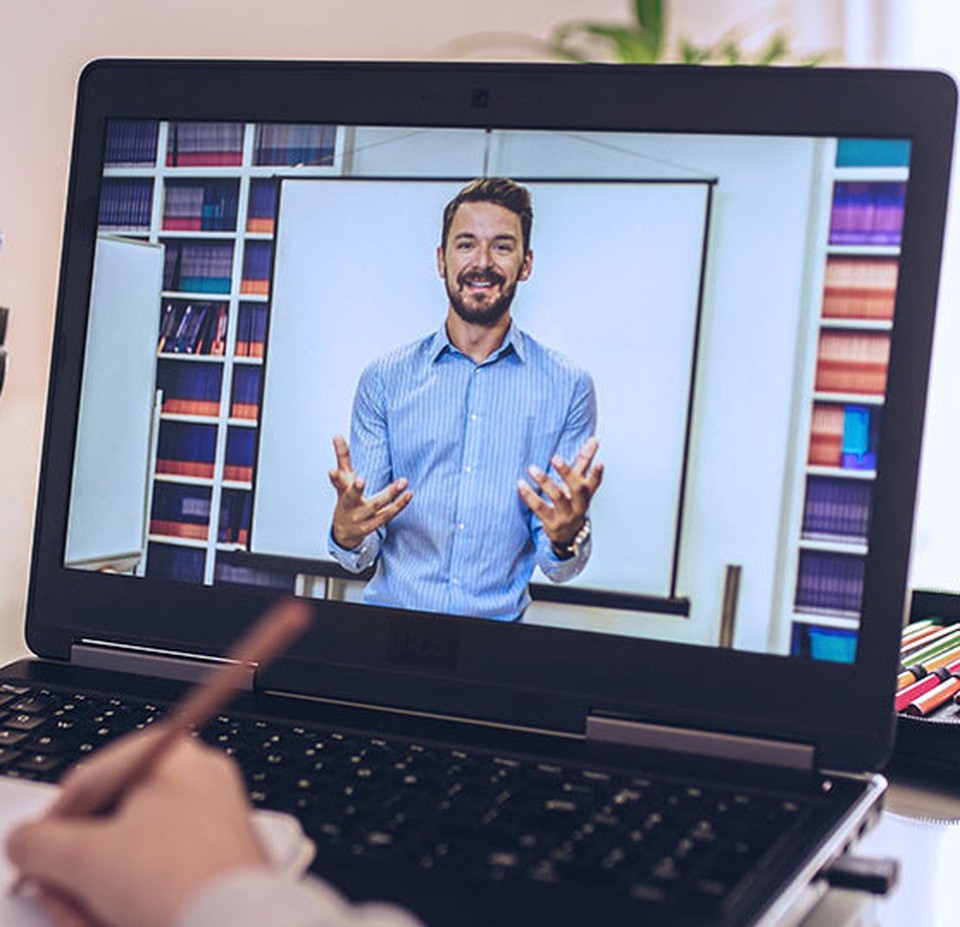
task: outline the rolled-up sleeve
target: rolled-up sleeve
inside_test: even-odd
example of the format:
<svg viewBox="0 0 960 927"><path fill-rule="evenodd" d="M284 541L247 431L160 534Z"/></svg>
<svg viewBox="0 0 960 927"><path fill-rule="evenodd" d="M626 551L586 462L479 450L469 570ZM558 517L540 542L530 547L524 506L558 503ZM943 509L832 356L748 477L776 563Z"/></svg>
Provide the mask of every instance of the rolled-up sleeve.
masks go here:
<svg viewBox="0 0 960 927"><path fill-rule="evenodd" d="M571 464L586 440L595 435L597 424L597 404L594 384L589 374L582 370L572 394L569 409L556 451L557 456ZM537 518L533 518L533 537L537 552L537 564L544 575L553 582L561 583L573 578L583 570L589 560L592 549L591 538L587 539L575 555L566 559L560 559L553 552L550 541ZM551 465L548 475L556 482L562 482L561 477Z"/></svg>
<svg viewBox="0 0 960 927"><path fill-rule="evenodd" d="M364 478L368 493L377 492L391 481L391 470L382 382L376 362L363 372L358 383L353 405L350 440L351 458L356 474ZM357 548L345 549L334 540L332 529L328 534L328 551L337 563L350 572L361 572L374 564L381 550L381 537L379 532L370 533Z"/></svg>
<svg viewBox="0 0 960 927"><path fill-rule="evenodd" d="M373 532L367 535L359 546L352 549L344 548L335 541L331 528L328 538L328 551L338 564L348 571L356 573L361 572L374 564L380 552L380 538L378 532Z"/></svg>

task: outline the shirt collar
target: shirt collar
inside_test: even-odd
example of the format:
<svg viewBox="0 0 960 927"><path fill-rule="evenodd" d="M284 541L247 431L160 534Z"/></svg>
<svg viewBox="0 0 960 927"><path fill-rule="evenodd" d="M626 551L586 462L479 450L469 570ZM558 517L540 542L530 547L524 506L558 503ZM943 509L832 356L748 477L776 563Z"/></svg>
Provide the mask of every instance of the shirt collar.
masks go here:
<svg viewBox="0 0 960 927"><path fill-rule="evenodd" d="M508 353L511 349L521 362L526 362L525 351L524 335L511 318L511 323L501 346L484 363L493 362ZM448 336L445 321L431 338L430 347L430 357L434 362L446 351L461 353L452 343Z"/></svg>

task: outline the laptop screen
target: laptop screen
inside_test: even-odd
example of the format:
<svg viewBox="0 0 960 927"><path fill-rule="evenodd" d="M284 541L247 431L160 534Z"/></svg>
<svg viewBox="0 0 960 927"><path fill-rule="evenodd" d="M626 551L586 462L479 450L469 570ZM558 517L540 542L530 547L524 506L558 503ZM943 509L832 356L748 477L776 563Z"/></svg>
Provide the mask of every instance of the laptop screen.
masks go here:
<svg viewBox="0 0 960 927"><path fill-rule="evenodd" d="M64 661L98 648L219 656L272 598L293 593L314 603L314 628L257 685L287 693L579 733L596 713L812 742L826 763L862 768L878 763L890 745L892 695L904 601L955 109L954 84L939 74L831 69L620 67L332 62L98 61L83 73L79 91L26 633L36 655Z"/></svg>
<svg viewBox="0 0 960 927"><path fill-rule="evenodd" d="M892 331L911 306L896 304L902 231L911 188L910 139L800 134L604 131L111 118L106 121L81 397L63 563L68 568L205 586L268 587L328 601L623 637L685 642L842 663L856 660L879 448L889 438L884 409Z"/></svg>

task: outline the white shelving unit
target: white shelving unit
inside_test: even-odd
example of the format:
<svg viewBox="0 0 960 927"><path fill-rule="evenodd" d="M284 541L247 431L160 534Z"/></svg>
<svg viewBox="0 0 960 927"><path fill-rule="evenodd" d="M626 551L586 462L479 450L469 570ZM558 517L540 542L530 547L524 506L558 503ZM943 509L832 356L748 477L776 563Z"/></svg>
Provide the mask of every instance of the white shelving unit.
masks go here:
<svg viewBox="0 0 960 927"><path fill-rule="evenodd" d="M849 566L844 582L851 583L850 577L856 573L855 561L865 559L868 549L865 536L835 533L812 515L809 519L805 516L797 543L798 571L792 618L795 644L798 635L805 639L805 645L814 657L811 635L821 632L856 632L860 626L859 610L826 607L810 602L809 585L816 578L809 573L804 577L804 556L832 558ZM812 498L811 481L821 481L820 491L829 483L839 488L845 483L858 487L850 497L869 502L869 488L877 476L874 468L843 465L843 445L837 465L807 463L805 467L806 487L805 506L818 504ZM875 338L893 330L892 319L876 318L876 307L859 318L855 305L850 312L842 315L821 315L818 324L818 337L826 332L836 336L867 334ZM839 183L872 184L902 184L908 182L909 168L898 166L835 166L832 173L835 194ZM871 418L881 415L885 397L882 390L865 392L815 390L811 399L815 406L842 407L844 411L851 406L866 408ZM847 259L858 262L899 259L900 247L894 244L830 244L826 247L826 259ZM839 512L838 521L842 523L849 513ZM854 286L850 298L855 301L858 297ZM807 569L816 572L814 568L807 561ZM811 521L817 531L807 526ZM893 296L890 300L891 316Z"/></svg>
<svg viewBox="0 0 960 927"><path fill-rule="evenodd" d="M274 233L247 229L253 181L291 177L324 177L343 173L345 132L334 128L333 154L329 164L266 165L255 163L257 124L243 124L240 163L232 166L210 165L173 166L166 164L171 127L166 121L156 124L156 153L153 163L105 167L103 178L151 181L152 189L149 227L108 225L110 234L161 244L183 242L226 243L233 245L229 289L225 292L198 292L165 289L157 295L163 306L172 301L226 305L227 327L222 355L158 352L157 365L216 365L220 370L220 394L216 415L197 415L167 412L160 414L161 430L165 425L179 423L205 426L216 430L211 476L200 477L158 472L150 475L155 485L191 487L210 495L206 540L155 532L149 533L149 544L202 552L202 571L193 578L212 584L216 571L216 552L244 549L244 543L218 541L221 513L225 492L251 493L252 482L225 478L228 434L235 429L258 430L260 420L232 415L235 371L263 369L264 357L237 355L238 323L242 304L260 304L270 310L270 295L244 291L244 263L247 246L255 242L274 242ZM164 229L165 186L172 181L234 181L237 189L236 227L223 230Z"/></svg>

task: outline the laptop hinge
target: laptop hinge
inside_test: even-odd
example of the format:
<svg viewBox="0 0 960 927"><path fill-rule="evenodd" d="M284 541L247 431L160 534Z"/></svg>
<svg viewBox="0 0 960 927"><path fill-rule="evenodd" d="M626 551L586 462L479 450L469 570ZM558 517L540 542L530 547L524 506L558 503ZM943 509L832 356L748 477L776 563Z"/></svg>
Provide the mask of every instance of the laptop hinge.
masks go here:
<svg viewBox="0 0 960 927"><path fill-rule="evenodd" d="M807 771L815 769L815 751L812 745L649 723L596 715L589 715L586 724L586 738L590 741L668 751Z"/></svg>
<svg viewBox="0 0 960 927"><path fill-rule="evenodd" d="M81 667L134 674L184 682L195 683L203 681L211 670L227 661L219 658L96 641L85 640L71 646L71 664ZM257 666L251 664L247 669L247 673L238 684L238 688L253 691Z"/></svg>

